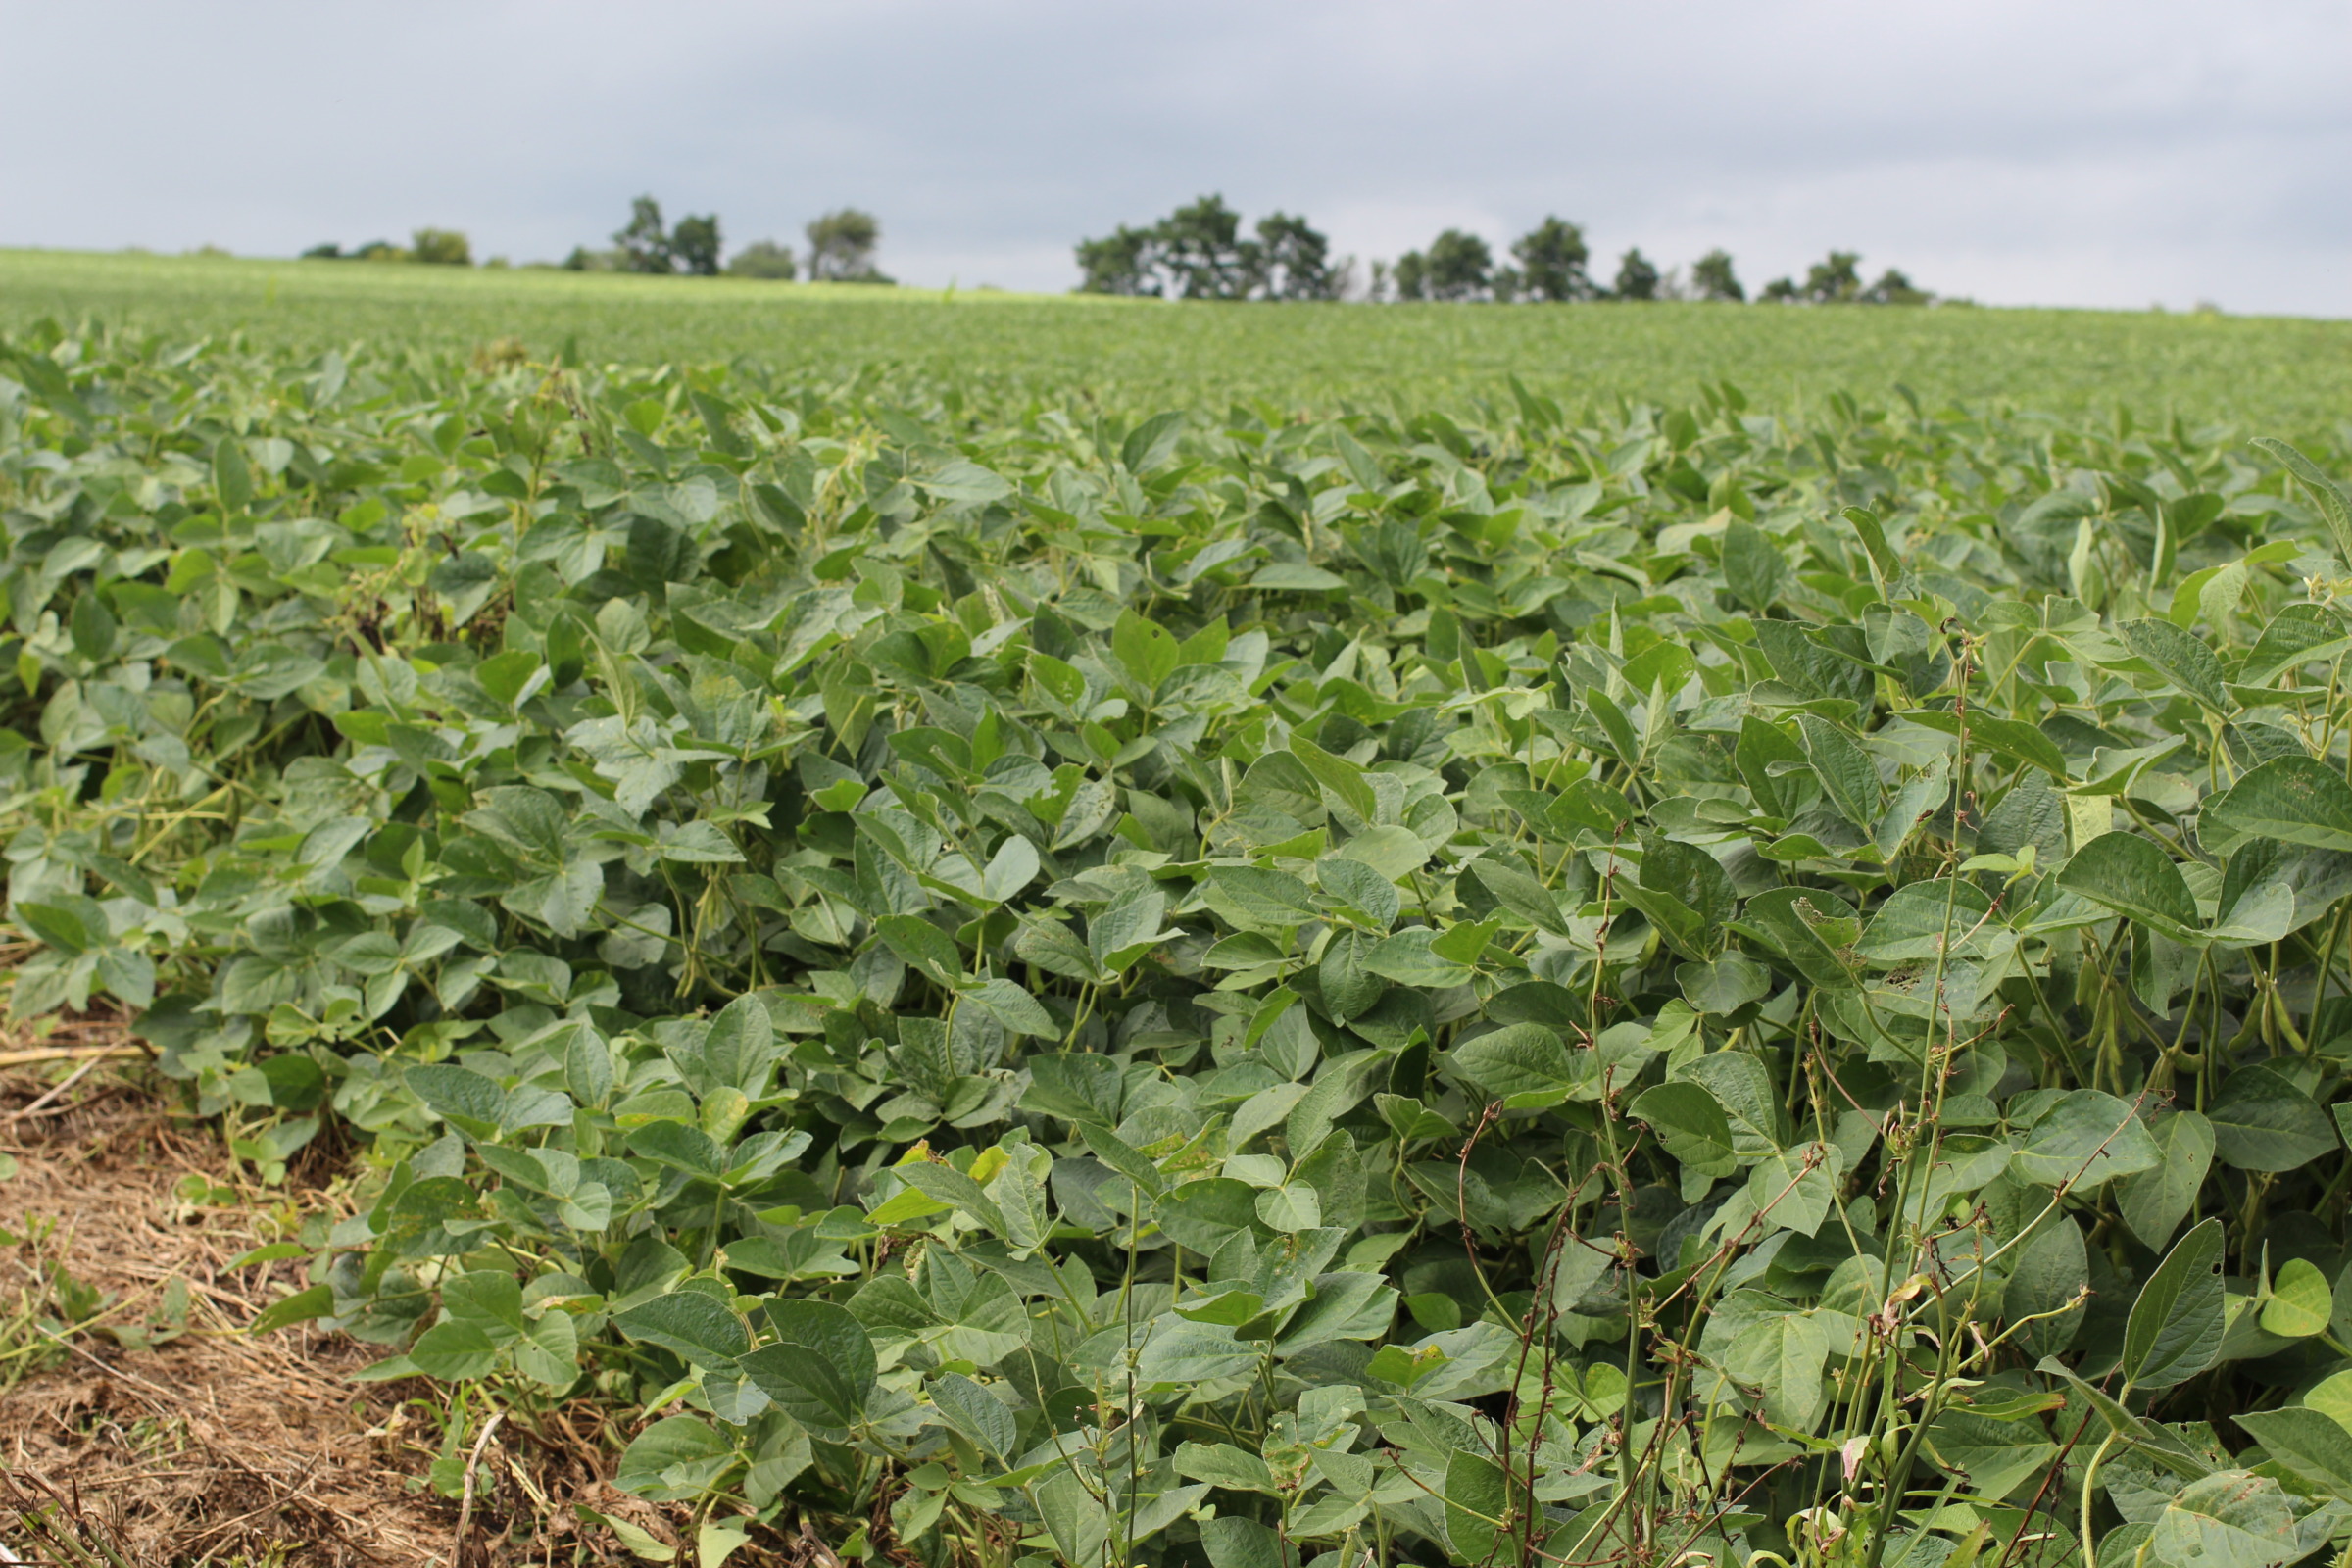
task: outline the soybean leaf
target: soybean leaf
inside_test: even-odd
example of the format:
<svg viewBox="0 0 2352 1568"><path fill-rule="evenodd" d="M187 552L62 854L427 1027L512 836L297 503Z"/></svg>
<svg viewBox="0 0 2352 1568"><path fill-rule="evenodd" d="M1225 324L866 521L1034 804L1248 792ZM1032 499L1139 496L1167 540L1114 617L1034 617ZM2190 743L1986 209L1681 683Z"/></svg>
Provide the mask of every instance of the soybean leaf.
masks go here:
<svg viewBox="0 0 2352 1568"><path fill-rule="evenodd" d="M2211 1364L2220 1351L2227 1319L2222 1274L2224 1235L2220 1220L2208 1218L2184 1234L2143 1284L2131 1309L2126 1326L2121 1360L2123 1374L2134 1388L2167 1389L2187 1380Z"/></svg>

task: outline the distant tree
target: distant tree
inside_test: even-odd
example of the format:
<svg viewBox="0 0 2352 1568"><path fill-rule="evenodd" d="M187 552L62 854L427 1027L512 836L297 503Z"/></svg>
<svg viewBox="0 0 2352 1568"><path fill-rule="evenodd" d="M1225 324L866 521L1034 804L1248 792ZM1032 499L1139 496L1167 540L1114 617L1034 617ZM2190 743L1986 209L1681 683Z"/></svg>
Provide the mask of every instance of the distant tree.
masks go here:
<svg viewBox="0 0 2352 1568"><path fill-rule="evenodd" d="M646 194L633 200L631 221L612 235L620 270L640 273L665 274L674 271L674 257L658 201Z"/></svg>
<svg viewBox="0 0 2352 1568"><path fill-rule="evenodd" d="M1859 253L1833 250L1822 263L1815 264L1809 269L1802 292L1804 298L1816 303L1845 303L1854 301L1863 290L1858 270Z"/></svg>
<svg viewBox="0 0 2352 1568"><path fill-rule="evenodd" d="M339 242L322 242L307 249L301 253L299 259L310 260L344 260Z"/></svg>
<svg viewBox="0 0 2352 1568"><path fill-rule="evenodd" d="M1246 298L1256 285L1264 262L1259 245L1240 237L1240 216L1216 194L1211 193L1176 210L1156 227L1158 265L1172 277L1177 296L1188 299L1229 300Z"/></svg>
<svg viewBox="0 0 2352 1568"><path fill-rule="evenodd" d="M821 216L807 225L808 276L816 281L890 283L876 268L873 259L880 235L879 220L872 215L857 208L842 208Z"/></svg>
<svg viewBox="0 0 2352 1568"><path fill-rule="evenodd" d="M1490 286L1494 259L1486 240L1462 230L1450 228L1441 233L1430 247L1427 260L1427 290L1431 298L1442 300L1474 300L1486 294Z"/></svg>
<svg viewBox="0 0 2352 1568"><path fill-rule="evenodd" d="M692 275L714 276L719 274L722 244L717 215L711 214L699 217L689 215L680 219L669 235L669 249L682 270Z"/></svg>
<svg viewBox="0 0 2352 1568"><path fill-rule="evenodd" d="M1733 259L1727 251L1717 247L1691 265L1689 292L1697 300L1742 302L1746 295L1734 270Z"/></svg>
<svg viewBox="0 0 2352 1568"><path fill-rule="evenodd" d="M1351 263L1331 258L1328 238L1303 217L1276 211L1257 220L1252 238L1244 234L1241 216L1216 193L1198 198L1146 227L1121 225L1107 236L1081 240L1073 251L1081 273L1079 292L1131 296L1167 296L1197 300L1327 300L1340 298L1348 285Z"/></svg>
<svg viewBox="0 0 2352 1568"><path fill-rule="evenodd" d="M1421 251L1408 251L1396 262L1393 274L1398 301L1420 301L1429 297L1429 260Z"/></svg>
<svg viewBox="0 0 2352 1568"><path fill-rule="evenodd" d="M469 241L465 233L455 230L427 227L414 230L410 258L418 263L433 265L471 266Z"/></svg>
<svg viewBox="0 0 2352 1568"><path fill-rule="evenodd" d="M1376 258L1370 263L1369 275L1366 298L1376 304L1388 299L1394 286L1394 264Z"/></svg>
<svg viewBox="0 0 2352 1568"><path fill-rule="evenodd" d="M1661 276L1659 270L1637 248L1630 249L1622 256L1614 284L1614 293L1618 298L1630 301L1653 301L1658 298Z"/></svg>
<svg viewBox="0 0 2352 1568"><path fill-rule="evenodd" d="M1346 270L1331 265L1328 238L1302 218L1276 212L1256 223L1258 290L1262 298L1290 300L1330 300L1338 297Z"/></svg>
<svg viewBox="0 0 2352 1568"><path fill-rule="evenodd" d="M1126 296L1157 296L1162 288L1156 273L1157 254L1156 228L1138 229L1121 223L1109 237L1080 241L1076 247L1076 259L1082 274L1080 292Z"/></svg>
<svg viewBox="0 0 2352 1568"><path fill-rule="evenodd" d="M1921 305L1929 303L1934 296L1915 285L1903 271L1889 267L1880 278L1859 296L1860 302L1873 304Z"/></svg>
<svg viewBox="0 0 2352 1568"><path fill-rule="evenodd" d="M1508 266L1495 268L1491 275L1489 286L1492 298L1497 303L1513 303L1526 291L1526 278L1520 270Z"/></svg>
<svg viewBox="0 0 2352 1568"><path fill-rule="evenodd" d="M1798 302L1801 296L1797 286L1789 277L1782 277L1768 282L1757 297L1761 303L1790 304Z"/></svg>
<svg viewBox="0 0 2352 1568"><path fill-rule="evenodd" d="M388 240L376 239L366 243L356 248L351 254L351 259L366 261L407 261L409 254Z"/></svg>
<svg viewBox="0 0 2352 1568"><path fill-rule="evenodd" d="M746 246L727 262L726 270L730 275L759 279L793 280L798 273L793 251L770 240L762 239Z"/></svg>
<svg viewBox="0 0 2352 1568"><path fill-rule="evenodd" d="M1563 302L1592 298L1595 290L1586 270L1591 256L1580 226L1549 216L1542 223L1513 243L1510 253L1518 263L1525 294L1541 301Z"/></svg>

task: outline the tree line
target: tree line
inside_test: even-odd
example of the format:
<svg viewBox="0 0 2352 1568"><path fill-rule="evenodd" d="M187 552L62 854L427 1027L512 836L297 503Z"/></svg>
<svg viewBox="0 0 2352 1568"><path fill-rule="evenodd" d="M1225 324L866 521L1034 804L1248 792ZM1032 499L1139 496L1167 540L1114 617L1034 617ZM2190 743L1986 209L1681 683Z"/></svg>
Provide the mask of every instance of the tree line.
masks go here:
<svg viewBox="0 0 2352 1568"><path fill-rule="evenodd" d="M576 247L561 264L535 263L528 266L579 271L608 271L662 275L720 276L793 280L805 270L811 281L892 284L875 262L881 235L880 220L867 211L848 206L822 215L805 225L806 253L768 239L757 240L726 257L718 215L685 215L666 224L660 202L649 194L633 200L629 221L612 234L609 248ZM380 239L347 250L331 241L303 252L304 259L408 262L435 265L472 266L470 242L462 230L429 227L416 230L408 248ZM503 258L492 258L485 266L505 267Z"/></svg>
<svg viewBox="0 0 2352 1568"><path fill-rule="evenodd" d="M1550 216L1512 243L1500 263L1485 238L1455 227L1392 262L1374 260L1360 279L1353 258L1333 258L1328 238L1304 218L1275 211L1245 233L1242 217L1217 194L1200 197L1148 226L1119 225L1109 236L1078 242L1079 292L1200 300L1316 300L1538 302L1693 300L1740 302L1748 299L1730 253L1718 247L1693 262L1687 272L1662 270L1637 247L1626 250L1607 283L1593 275L1592 254L1581 225ZM1856 252L1833 251L1800 281L1786 276L1767 283L1756 298L1769 303L1926 304L1934 298L1891 267L1874 282L1864 283Z"/></svg>

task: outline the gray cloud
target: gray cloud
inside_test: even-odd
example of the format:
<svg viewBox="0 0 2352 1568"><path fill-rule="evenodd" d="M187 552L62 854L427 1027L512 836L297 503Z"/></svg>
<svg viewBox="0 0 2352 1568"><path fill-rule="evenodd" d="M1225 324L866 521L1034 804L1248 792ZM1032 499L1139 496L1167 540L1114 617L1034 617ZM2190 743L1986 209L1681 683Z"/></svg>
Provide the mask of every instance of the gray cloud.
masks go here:
<svg viewBox="0 0 2352 1568"><path fill-rule="evenodd" d="M1668 264L1724 244L1752 285L1839 246L1985 301L2138 306L2215 298L2231 308L2352 316L2352 224L2341 194L2352 160L2352 11L2321 0L2139 0L1577 4L1197 0L1181 9L1052 0L625 4L608 0L77 0L71 6L0 0L13 87L0 101L0 243L289 252L320 238L354 242L432 222L467 227L479 251L551 258L611 231L642 189L675 212L718 210L731 239L788 237L822 208L855 201L883 215L886 265L911 281L1067 287L1071 241L1216 189L1248 212L1304 211L1358 256L1391 256L1454 223L1503 241L1552 211L1581 221L1606 257L1634 243Z"/></svg>

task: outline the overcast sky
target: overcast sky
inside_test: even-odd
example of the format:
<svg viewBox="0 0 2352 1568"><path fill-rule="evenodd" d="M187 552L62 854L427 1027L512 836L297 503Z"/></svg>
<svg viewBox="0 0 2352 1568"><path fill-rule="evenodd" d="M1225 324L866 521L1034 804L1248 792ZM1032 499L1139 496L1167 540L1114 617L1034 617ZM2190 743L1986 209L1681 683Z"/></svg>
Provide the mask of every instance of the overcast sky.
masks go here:
<svg viewBox="0 0 2352 1568"><path fill-rule="evenodd" d="M478 255L554 259L611 234L641 191L675 215L716 210L729 245L798 233L818 211L853 202L881 216L884 267L907 282L1060 289L1075 281L1071 242L1217 190L1252 219L1275 207L1307 215L1348 254L1389 258L1457 224L1502 244L1551 213L1585 224L1604 276L1629 244L1669 266L1724 245L1751 289L1838 246L1938 290L1992 301L2352 315L2352 12L2342 0L1739 0L1672 4L1275 0L864 0L855 5L773 0L0 0L0 244L292 254L320 239L352 244L432 223L466 229Z"/></svg>

